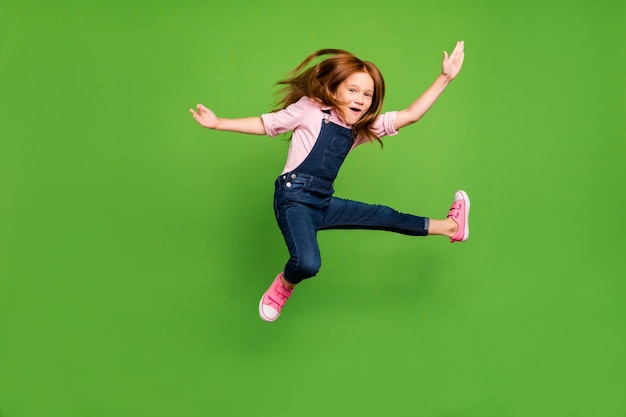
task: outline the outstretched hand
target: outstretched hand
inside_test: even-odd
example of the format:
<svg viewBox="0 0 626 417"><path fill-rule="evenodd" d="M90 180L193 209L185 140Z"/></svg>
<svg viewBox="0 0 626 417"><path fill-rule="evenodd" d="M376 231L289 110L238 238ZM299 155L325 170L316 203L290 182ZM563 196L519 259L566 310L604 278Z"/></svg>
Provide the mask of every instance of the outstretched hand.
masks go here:
<svg viewBox="0 0 626 417"><path fill-rule="evenodd" d="M463 63L464 57L464 41L459 41L450 55L444 50L444 57L442 65L442 74L450 79L450 80L456 77L461 69Z"/></svg>
<svg viewBox="0 0 626 417"><path fill-rule="evenodd" d="M190 108L190 111L197 122L204 127L208 128L213 129L217 127L218 119L214 113L203 105L198 103L197 108L197 112Z"/></svg>

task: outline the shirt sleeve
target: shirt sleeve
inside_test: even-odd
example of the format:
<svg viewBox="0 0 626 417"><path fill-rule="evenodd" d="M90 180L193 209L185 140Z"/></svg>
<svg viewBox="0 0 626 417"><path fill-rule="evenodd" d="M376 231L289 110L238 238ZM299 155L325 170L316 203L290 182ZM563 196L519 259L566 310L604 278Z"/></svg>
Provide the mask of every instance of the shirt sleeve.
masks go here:
<svg viewBox="0 0 626 417"><path fill-rule="evenodd" d="M382 114L378 116L371 126L371 129L379 138L383 136L393 136L397 135L398 131L394 129L394 124L397 113L397 111L390 111ZM365 139L359 135L353 146L353 150L357 146L370 141Z"/></svg>
<svg viewBox="0 0 626 417"><path fill-rule="evenodd" d="M397 135L398 131L394 129L394 124L397 113L397 111L393 111L391 112L387 112L382 114L376 119L372 125L372 130L378 137L387 136L393 136Z"/></svg>
<svg viewBox="0 0 626 417"><path fill-rule="evenodd" d="M302 122L305 112L309 106L304 97L296 102L276 112L268 113L261 115L265 128L266 134L271 137L293 130L299 126Z"/></svg>

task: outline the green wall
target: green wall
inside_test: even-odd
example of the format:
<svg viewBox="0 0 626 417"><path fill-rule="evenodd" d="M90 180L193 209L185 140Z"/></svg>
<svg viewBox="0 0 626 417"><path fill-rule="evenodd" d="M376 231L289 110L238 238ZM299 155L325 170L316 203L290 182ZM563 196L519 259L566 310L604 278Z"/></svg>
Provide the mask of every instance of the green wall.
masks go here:
<svg viewBox="0 0 626 417"><path fill-rule="evenodd" d="M0 417L391 416L474 417L623 417L626 413L626 323L624 257L626 154L624 54L626 3L615 1L409 1L269 2L237 1L4 1L0 8ZM399 210L437 218L445 217L455 189L464 188L472 197L471 240L451 246L445 238L416 238L371 231L331 231L320 234L324 267L318 277L301 285L276 323L261 322L257 312L258 300L288 256L272 212L273 181L284 165L287 147L285 140L202 130L187 111L200 101L225 118L258 115L273 108L276 82L310 53L320 48L343 48L377 64L387 80L386 111L405 107L430 85L439 71L443 53L461 39L466 42L466 60L462 72L423 120L385 141L385 150L363 145L348 158L336 186L338 196L390 205Z"/></svg>

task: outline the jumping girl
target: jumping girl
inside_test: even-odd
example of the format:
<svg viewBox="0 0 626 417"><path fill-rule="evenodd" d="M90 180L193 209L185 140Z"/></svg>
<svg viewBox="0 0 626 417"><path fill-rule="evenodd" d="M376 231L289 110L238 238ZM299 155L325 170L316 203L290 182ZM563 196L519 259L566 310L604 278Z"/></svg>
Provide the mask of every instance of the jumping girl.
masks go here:
<svg viewBox="0 0 626 417"><path fill-rule="evenodd" d="M382 142L380 138L397 134L398 130L420 120L460 71L464 60L464 42L458 42L450 55L444 51L442 71L431 86L405 110L381 113L385 91L383 76L372 62L363 61L346 51L335 49L322 49L310 55L283 80L277 84L283 86L280 110L257 117L234 119L218 118L213 112L201 104L190 110L197 122L205 128L274 137L293 130L285 167L275 182L274 206L276 218L285 240L290 256L282 272L278 274L260 300L258 312L264 321L273 321L278 318L284 305L298 283L317 274L321 266L321 258L317 238L317 231L332 229L359 229L382 230L415 236L440 235L449 237L451 242L466 241L469 236L468 218L470 207L470 200L464 191L456 191L452 206L446 219L438 220L398 212L390 207L368 204L334 197L333 183L347 154L358 145L374 141ZM308 66L315 58L326 57L315 65Z"/></svg>

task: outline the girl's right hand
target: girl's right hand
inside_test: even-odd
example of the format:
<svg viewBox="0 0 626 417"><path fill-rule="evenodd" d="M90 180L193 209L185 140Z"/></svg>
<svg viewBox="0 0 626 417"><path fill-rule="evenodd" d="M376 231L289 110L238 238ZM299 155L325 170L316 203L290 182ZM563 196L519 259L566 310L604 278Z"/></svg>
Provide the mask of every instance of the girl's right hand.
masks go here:
<svg viewBox="0 0 626 417"><path fill-rule="evenodd" d="M203 105L198 103L197 108L197 112L192 109L190 111L195 119L201 126L212 129L216 128L218 123L218 119L214 113Z"/></svg>

